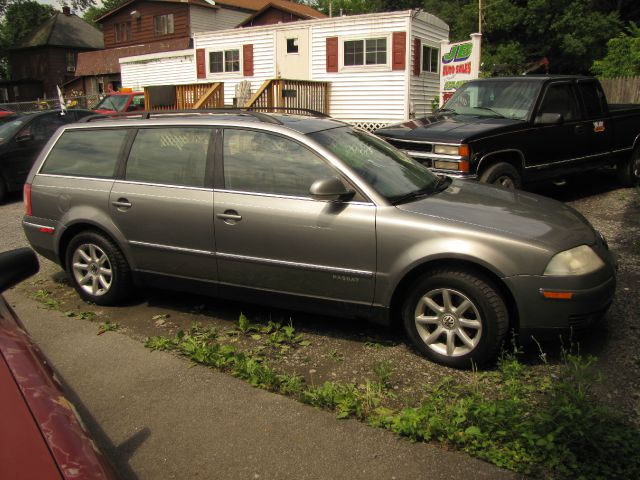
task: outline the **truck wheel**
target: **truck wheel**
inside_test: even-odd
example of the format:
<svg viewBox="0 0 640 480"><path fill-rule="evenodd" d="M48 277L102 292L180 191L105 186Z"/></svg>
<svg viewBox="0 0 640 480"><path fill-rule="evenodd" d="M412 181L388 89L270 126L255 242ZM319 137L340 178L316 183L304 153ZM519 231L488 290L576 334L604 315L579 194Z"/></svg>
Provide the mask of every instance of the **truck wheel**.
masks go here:
<svg viewBox="0 0 640 480"><path fill-rule="evenodd" d="M131 287L131 278L129 266L121 251L112 241L102 234L96 231L85 231L75 236L69 244L66 254L66 270L72 284L82 298L86 301L101 305L116 305L120 303L129 295Z"/></svg>
<svg viewBox="0 0 640 480"><path fill-rule="evenodd" d="M489 166L481 175L480 181L486 183L504 187L504 188L515 189L521 187L521 177L515 167L508 163L500 162Z"/></svg>
<svg viewBox="0 0 640 480"><path fill-rule="evenodd" d="M617 165L617 174L619 182L624 186L634 186L640 184L640 148L636 148L631 157L627 160L622 162Z"/></svg>
<svg viewBox="0 0 640 480"><path fill-rule="evenodd" d="M418 351L437 363L457 368L468 368L485 363L495 357L507 332L509 323L507 307L498 289L487 279L479 275L463 270L438 269L425 274L415 283L404 303L402 313L404 326L408 336Z"/></svg>

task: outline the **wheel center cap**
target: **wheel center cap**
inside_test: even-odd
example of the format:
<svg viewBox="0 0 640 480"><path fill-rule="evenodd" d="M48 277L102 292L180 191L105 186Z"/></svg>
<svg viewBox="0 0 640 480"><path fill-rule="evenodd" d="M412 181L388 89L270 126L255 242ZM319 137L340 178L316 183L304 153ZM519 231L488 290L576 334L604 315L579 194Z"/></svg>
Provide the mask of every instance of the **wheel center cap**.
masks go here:
<svg viewBox="0 0 640 480"><path fill-rule="evenodd" d="M442 325L446 328L450 330L455 328L457 321L457 319L454 314L446 313L442 316L441 321Z"/></svg>
<svg viewBox="0 0 640 480"><path fill-rule="evenodd" d="M94 263L92 263L89 268L89 270L92 274L96 274L98 271L98 266Z"/></svg>

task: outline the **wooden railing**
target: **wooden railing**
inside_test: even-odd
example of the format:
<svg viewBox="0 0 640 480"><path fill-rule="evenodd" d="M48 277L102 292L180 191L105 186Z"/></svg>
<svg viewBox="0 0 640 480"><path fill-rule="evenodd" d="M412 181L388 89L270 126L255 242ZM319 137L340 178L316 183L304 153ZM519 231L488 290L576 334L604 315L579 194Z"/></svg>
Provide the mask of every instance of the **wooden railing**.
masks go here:
<svg viewBox="0 0 640 480"><path fill-rule="evenodd" d="M145 99L145 110L150 111L163 111L193 109L211 109L224 107L224 84L220 82L215 83L204 83L181 85L174 86L175 90L175 103L172 105L159 105L152 99L154 87L144 87Z"/></svg>
<svg viewBox="0 0 640 480"><path fill-rule="evenodd" d="M280 109L280 111L295 113L297 109L308 109L317 111L322 113L329 114L329 82L285 79L271 79L265 81L260 88L244 106L257 109L264 111L275 111L275 109Z"/></svg>

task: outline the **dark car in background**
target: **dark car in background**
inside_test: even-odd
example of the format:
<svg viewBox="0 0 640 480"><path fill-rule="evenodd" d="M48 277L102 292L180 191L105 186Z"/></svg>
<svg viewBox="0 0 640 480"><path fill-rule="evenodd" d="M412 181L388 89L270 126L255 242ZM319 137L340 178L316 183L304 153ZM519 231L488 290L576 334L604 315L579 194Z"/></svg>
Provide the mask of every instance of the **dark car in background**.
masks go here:
<svg viewBox="0 0 640 480"><path fill-rule="evenodd" d="M78 109L72 109L63 114L60 110L22 113L15 113L5 118L4 122L0 124L0 201L2 201L7 193L21 190L28 173L34 161L42 148L59 126L74 122L81 118L96 113L90 110Z"/></svg>
<svg viewBox="0 0 640 480"><path fill-rule="evenodd" d="M20 320L2 296L2 292L37 272L38 262L35 254L28 247L0 254L0 410L2 417L2 427L0 431L0 479L42 479L111 480L117 478L111 466L86 432L72 404L65 396L51 368L42 354L26 332Z"/></svg>

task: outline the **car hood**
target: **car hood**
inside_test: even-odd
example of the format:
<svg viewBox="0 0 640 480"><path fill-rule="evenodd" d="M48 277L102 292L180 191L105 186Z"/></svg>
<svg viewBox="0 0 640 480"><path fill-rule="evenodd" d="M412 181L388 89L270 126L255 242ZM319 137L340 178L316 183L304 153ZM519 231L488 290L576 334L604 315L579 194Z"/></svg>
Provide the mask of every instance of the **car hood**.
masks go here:
<svg viewBox="0 0 640 480"><path fill-rule="evenodd" d="M490 132L495 133L510 130L513 126L522 124L523 121L510 119L481 116L459 115L443 114L411 120L379 129L374 133L383 137L411 141L460 142L468 141L474 137L481 136Z"/></svg>
<svg viewBox="0 0 640 480"><path fill-rule="evenodd" d="M454 179L449 187L444 191L422 199L396 206L401 210L461 224L490 233L500 234L560 251L582 244L592 245L596 240L595 231L583 216L574 209L560 202L537 195L517 190L513 190Z"/></svg>

